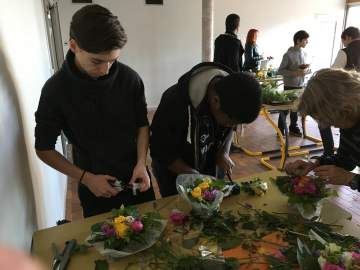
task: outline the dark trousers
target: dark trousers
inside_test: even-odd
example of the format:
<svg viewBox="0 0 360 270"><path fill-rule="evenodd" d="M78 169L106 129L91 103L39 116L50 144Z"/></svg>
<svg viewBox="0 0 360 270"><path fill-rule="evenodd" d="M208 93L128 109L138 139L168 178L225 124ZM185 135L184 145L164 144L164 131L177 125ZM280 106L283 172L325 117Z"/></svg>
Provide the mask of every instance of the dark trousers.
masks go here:
<svg viewBox="0 0 360 270"><path fill-rule="evenodd" d="M323 143L324 153L323 153L325 156L329 156L334 154L334 143L331 127L326 128L322 129L319 126L319 129L321 137Z"/></svg>
<svg viewBox="0 0 360 270"><path fill-rule="evenodd" d="M290 112L290 127L289 125L290 130L296 128L297 126L298 116L297 112ZM281 116L279 114L278 125L279 129L281 130L284 135L284 132L285 128L282 124L287 122L280 119ZM301 89L303 87L298 87L284 86L284 91L289 90L297 89ZM286 121L287 114L288 116L288 111L283 111L283 115L284 115Z"/></svg>

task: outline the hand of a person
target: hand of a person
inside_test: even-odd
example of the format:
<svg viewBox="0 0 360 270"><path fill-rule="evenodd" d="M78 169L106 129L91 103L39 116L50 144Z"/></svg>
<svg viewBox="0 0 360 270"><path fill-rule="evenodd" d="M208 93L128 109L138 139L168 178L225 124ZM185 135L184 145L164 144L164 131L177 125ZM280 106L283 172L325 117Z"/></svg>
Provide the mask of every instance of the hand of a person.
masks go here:
<svg viewBox="0 0 360 270"><path fill-rule="evenodd" d="M285 170L287 173L291 175L302 176L306 175L308 173L317 166L315 163L303 161L304 160L297 160L297 161L289 163L286 165Z"/></svg>
<svg viewBox="0 0 360 270"><path fill-rule="evenodd" d="M150 187L150 178L147 171L146 167L144 164L140 164L138 163L134 168L132 177L129 183L130 185L134 184L137 180L140 181L141 185L140 192L143 192L149 189Z"/></svg>
<svg viewBox="0 0 360 270"><path fill-rule="evenodd" d="M340 185L347 185L352 179L353 175L354 174L340 167L338 167L334 165L323 165L325 166L320 166L314 169L314 171L315 175L323 179L329 183L329 184Z"/></svg>
<svg viewBox="0 0 360 270"><path fill-rule="evenodd" d="M230 174L232 173L232 169L235 165L235 164L231 159L228 154L222 152L218 154L216 162L217 166L221 169Z"/></svg>
<svg viewBox="0 0 360 270"><path fill-rule="evenodd" d="M107 175L96 175L89 172L86 172L82 181L83 184L89 188L89 189L95 196L100 197L104 197L109 198L118 194L118 190L112 187L108 182L112 180L115 181L116 179L115 177Z"/></svg>

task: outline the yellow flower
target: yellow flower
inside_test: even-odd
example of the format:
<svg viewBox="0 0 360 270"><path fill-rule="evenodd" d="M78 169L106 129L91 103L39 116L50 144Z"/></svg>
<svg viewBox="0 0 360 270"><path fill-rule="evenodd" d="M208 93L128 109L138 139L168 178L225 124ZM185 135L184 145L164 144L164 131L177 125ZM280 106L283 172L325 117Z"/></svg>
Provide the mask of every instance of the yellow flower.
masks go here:
<svg viewBox="0 0 360 270"><path fill-rule="evenodd" d="M205 190L209 188L210 186L208 182L203 182L197 186L200 188L202 189L200 190Z"/></svg>
<svg viewBox="0 0 360 270"><path fill-rule="evenodd" d="M124 238L129 228L127 224L120 222L122 223L115 223L114 226L116 233L116 234L118 237L119 238Z"/></svg>
<svg viewBox="0 0 360 270"><path fill-rule="evenodd" d="M191 192L191 194L194 198L201 199L202 191L200 187L195 187Z"/></svg>
<svg viewBox="0 0 360 270"><path fill-rule="evenodd" d="M115 224L122 223L126 221L128 219L124 216L119 216L115 218L114 221Z"/></svg>

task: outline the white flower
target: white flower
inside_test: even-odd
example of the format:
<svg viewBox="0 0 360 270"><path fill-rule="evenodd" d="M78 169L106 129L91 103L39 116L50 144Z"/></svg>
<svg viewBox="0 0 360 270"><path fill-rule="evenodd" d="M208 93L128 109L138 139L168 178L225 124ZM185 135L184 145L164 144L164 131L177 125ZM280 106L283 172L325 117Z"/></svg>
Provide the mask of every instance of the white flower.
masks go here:
<svg viewBox="0 0 360 270"><path fill-rule="evenodd" d="M342 253L342 257L344 264L344 265L346 269L350 269L350 268L352 265L352 253L350 252L344 252Z"/></svg>
<svg viewBox="0 0 360 270"><path fill-rule="evenodd" d="M126 219L126 223L128 224L132 224L135 220L135 218L131 216L127 216Z"/></svg>
<svg viewBox="0 0 360 270"><path fill-rule="evenodd" d="M336 253L341 252L341 247L333 243L328 243L330 244L326 245L325 249L326 253L330 255Z"/></svg>
<svg viewBox="0 0 360 270"><path fill-rule="evenodd" d="M319 255L318 262L319 264L321 269L323 270L324 268L325 262L326 264L326 259L324 257L320 256Z"/></svg>

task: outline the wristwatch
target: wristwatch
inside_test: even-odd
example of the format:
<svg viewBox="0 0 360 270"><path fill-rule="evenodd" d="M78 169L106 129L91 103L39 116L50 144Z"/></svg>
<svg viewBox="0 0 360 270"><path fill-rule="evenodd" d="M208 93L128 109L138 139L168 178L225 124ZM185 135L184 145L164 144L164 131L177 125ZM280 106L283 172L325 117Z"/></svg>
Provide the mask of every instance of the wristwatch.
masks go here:
<svg viewBox="0 0 360 270"><path fill-rule="evenodd" d="M356 190L360 192L360 175L358 174L354 174L354 175L349 183L350 188L354 190Z"/></svg>

